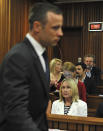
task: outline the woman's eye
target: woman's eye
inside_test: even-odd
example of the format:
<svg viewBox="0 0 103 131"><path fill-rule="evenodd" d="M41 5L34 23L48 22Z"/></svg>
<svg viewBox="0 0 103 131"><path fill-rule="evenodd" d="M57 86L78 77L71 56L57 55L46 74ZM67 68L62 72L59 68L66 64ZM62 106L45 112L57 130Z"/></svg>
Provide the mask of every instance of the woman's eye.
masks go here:
<svg viewBox="0 0 103 131"><path fill-rule="evenodd" d="M67 89L71 88L68 86L64 87L66 86L62 86L63 90L65 88L69 88Z"/></svg>
<svg viewBox="0 0 103 131"><path fill-rule="evenodd" d="M68 85L67 88L70 88Z"/></svg>

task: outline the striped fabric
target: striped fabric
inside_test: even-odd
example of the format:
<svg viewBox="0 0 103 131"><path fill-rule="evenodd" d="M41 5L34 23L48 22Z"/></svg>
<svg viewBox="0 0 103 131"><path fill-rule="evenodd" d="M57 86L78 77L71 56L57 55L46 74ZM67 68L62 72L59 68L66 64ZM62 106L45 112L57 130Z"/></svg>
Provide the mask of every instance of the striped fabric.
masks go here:
<svg viewBox="0 0 103 131"><path fill-rule="evenodd" d="M64 115L67 115L70 109L70 106L65 106L64 104Z"/></svg>

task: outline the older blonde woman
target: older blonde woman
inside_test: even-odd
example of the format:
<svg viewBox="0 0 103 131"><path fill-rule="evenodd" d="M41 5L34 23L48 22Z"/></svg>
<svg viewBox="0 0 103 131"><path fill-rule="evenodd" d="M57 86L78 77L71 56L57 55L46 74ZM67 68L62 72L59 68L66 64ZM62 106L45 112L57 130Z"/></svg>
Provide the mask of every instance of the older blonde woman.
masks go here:
<svg viewBox="0 0 103 131"><path fill-rule="evenodd" d="M77 79L76 78L76 66L71 62L66 62L63 64L63 68L64 76L67 78L73 78L77 84L79 93L79 98L84 101L86 102L86 88L84 84L84 83Z"/></svg>
<svg viewBox="0 0 103 131"><path fill-rule="evenodd" d="M64 78L64 76L62 72L62 60L55 58L51 60L50 63L50 83L51 91L54 91L58 89L59 90L61 82Z"/></svg>
<svg viewBox="0 0 103 131"><path fill-rule="evenodd" d="M68 115L77 116L87 116L87 106L86 102L83 101L79 99L78 90L77 85L73 79L69 78L68 79L64 79L61 84L60 91L59 90L60 95L60 99L53 102L52 107L51 113L54 114Z"/></svg>

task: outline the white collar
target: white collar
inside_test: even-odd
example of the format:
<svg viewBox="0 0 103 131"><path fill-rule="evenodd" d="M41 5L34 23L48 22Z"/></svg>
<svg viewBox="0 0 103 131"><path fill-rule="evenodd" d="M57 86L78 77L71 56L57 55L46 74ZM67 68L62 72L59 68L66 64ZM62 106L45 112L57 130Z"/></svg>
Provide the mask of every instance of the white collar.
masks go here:
<svg viewBox="0 0 103 131"><path fill-rule="evenodd" d="M29 34L31 33L27 33L26 36L28 38L32 45L39 57L40 56L41 56L46 49L46 48L43 47L39 42L35 40L36 39Z"/></svg>

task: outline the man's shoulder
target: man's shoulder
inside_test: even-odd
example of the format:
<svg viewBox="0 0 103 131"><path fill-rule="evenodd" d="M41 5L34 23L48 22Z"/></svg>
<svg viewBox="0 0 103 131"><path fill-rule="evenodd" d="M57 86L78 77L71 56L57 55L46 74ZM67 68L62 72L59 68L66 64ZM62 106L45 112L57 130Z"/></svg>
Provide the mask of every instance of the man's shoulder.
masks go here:
<svg viewBox="0 0 103 131"><path fill-rule="evenodd" d="M92 70L92 72L100 72L101 70L97 67L93 67Z"/></svg>
<svg viewBox="0 0 103 131"><path fill-rule="evenodd" d="M20 55L23 54L21 55L25 54L26 56L28 51L29 53L29 50L31 46L31 45L27 38L26 38L22 41L17 43L9 50L5 56L10 56L18 54Z"/></svg>

